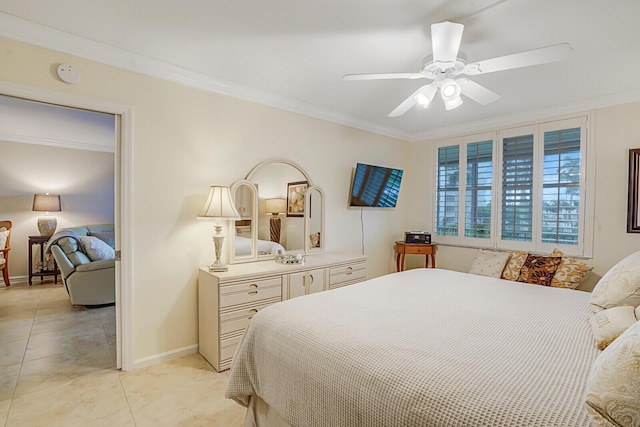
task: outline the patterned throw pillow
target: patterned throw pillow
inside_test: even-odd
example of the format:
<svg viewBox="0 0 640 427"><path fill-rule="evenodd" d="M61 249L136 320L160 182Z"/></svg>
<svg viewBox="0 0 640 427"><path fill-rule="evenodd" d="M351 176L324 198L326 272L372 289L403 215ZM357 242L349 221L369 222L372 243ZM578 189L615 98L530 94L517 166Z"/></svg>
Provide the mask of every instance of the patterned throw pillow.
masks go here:
<svg viewBox="0 0 640 427"><path fill-rule="evenodd" d="M640 321L634 324L621 335L598 356L593 365L587 391L586 402L593 425L640 426L640 369ZM602 419L606 419L608 423L602 423Z"/></svg>
<svg viewBox="0 0 640 427"><path fill-rule="evenodd" d="M584 278L593 268L578 260L564 255L559 249L554 249L550 256L558 256L562 257L562 261L559 266L550 285L553 287L567 288L574 289L579 286L579 285Z"/></svg>
<svg viewBox="0 0 640 427"><path fill-rule="evenodd" d="M469 273L491 277L500 278L506 263L510 256L510 252L504 252L485 250L479 250L469 271Z"/></svg>
<svg viewBox="0 0 640 427"><path fill-rule="evenodd" d="M611 308L597 312L589 317L589 322L592 328L592 332L598 349L603 350L638 320L636 317L634 307L628 306L620 306Z"/></svg>
<svg viewBox="0 0 640 427"><path fill-rule="evenodd" d="M510 253L510 257L503 270L501 278L503 279L515 281L519 278L522 267L526 259L528 254L527 252L516 251Z"/></svg>
<svg viewBox="0 0 640 427"><path fill-rule="evenodd" d="M524 263L520 272L520 275L517 280L518 282L522 282L539 285L550 286L554 275L563 257L554 257L529 254Z"/></svg>
<svg viewBox="0 0 640 427"><path fill-rule="evenodd" d="M636 307L640 305L640 251L637 251L620 261L606 273L602 277L596 285L591 295L590 302L591 307L594 312L600 311L607 308L624 305L628 305Z"/></svg>

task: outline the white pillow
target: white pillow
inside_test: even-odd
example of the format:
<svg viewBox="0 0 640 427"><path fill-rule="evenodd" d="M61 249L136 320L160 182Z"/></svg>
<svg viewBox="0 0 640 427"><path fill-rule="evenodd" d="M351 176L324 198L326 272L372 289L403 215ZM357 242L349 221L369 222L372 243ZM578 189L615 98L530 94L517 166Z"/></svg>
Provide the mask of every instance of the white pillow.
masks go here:
<svg viewBox="0 0 640 427"><path fill-rule="evenodd" d="M96 237L92 236L80 236L79 238L85 253L91 261L95 261L107 259L111 259L115 258L115 252L113 248L103 241Z"/></svg>
<svg viewBox="0 0 640 427"><path fill-rule="evenodd" d="M590 300L591 307L594 312L617 306L628 305L635 307L640 306L640 251L637 251L620 261L609 270L599 281L592 292Z"/></svg>
<svg viewBox="0 0 640 427"><path fill-rule="evenodd" d="M601 419L606 419L610 425L619 426L640 426L640 420L640 361L640 320L629 328L600 354L596 359L592 368L586 396L586 404L594 425L602 425Z"/></svg>
<svg viewBox="0 0 640 427"><path fill-rule="evenodd" d="M491 277L500 278L503 270L511 254L508 252L504 252L484 250L479 250L479 251L470 268L469 273Z"/></svg>
<svg viewBox="0 0 640 427"><path fill-rule="evenodd" d="M4 230L0 231L0 249L4 249L6 244L6 240L7 240L9 234L9 230L8 230L4 227L2 227L3 229ZM0 253L0 258L4 258L4 253Z"/></svg>
<svg viewBox="0 0 640 427"><path fill-rule="evenodd" d="M598 349L603 350L612 342L637 321L634 307L628 306L621 306L607 309L598 312L589 317L589 321Z"/></svg>

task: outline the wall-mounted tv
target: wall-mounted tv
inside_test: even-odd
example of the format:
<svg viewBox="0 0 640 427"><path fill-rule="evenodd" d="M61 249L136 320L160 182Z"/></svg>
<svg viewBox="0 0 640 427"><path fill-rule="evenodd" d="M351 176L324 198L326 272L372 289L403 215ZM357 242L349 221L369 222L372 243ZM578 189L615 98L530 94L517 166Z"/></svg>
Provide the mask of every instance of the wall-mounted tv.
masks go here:
<svg viewBox="0 0 640 427"><path fill-rule="evenodd" d="M365 164L357 163L351 187L349 203L350 206L367 207L394 208L396 205L403 174L403 170Z"/></svg>

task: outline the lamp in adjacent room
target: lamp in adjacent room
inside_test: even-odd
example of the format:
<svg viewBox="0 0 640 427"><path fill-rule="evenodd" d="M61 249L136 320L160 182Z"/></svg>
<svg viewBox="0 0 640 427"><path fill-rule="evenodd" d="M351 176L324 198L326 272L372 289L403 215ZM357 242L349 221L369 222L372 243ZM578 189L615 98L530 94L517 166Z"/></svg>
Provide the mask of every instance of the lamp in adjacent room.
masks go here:
<svg viewBox="0 0 640 427"><path fill-rule="evenodd" d="M214 219L220 222L224 220L239 219L241 218L233 202L229 187L219 186L211 186L207 200L198 215L198 219ZM214 272L228 271L228 268L224 262L220 260L224 239L222 232L222 224L218 223L214 225L216 233L213 237L216 261L209 266L209 271Z"/></svg>
<svg viewBox="0 0 640 427"><path fill-rule="evenodd" d="M279 215L286 212L286 199L282 198L272 198L270 199L266 199L265 204L265 209L266 213L270 213L273 215L270 219L270 237L271 241L279 243L281 234L281 219Z"/></svg>
<svg viewBox="0 0 640 427"><path fill-rule="evenodd" d="M44 194L34 194L32 211L43 212L47 212L43 217L38 218L37 225L41 236L50 236L54 234L57 226L57 218L49 214L49 212L60 212L61 208L60 195L52 195L48 193Z"/></svg>

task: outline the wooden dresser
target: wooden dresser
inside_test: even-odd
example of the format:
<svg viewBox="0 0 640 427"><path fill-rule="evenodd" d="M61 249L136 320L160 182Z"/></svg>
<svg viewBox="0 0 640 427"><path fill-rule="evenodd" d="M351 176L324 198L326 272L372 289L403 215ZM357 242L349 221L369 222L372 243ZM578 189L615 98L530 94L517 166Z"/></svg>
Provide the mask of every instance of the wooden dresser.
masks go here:
<svg viewBox="0 0 640 427"><path fill-rule="evenodd" d="M366 257L361 255L334 253L325 253L307 256L304 265L297 264L291 265L278 264L274 260L231 265L228 272L209 272L206 267L200 268L198 277L199 335L199 351L218 372L230 368L233 355L251 318L261 309L277 302L303 295L349 285L366 280Z"/></svg>

